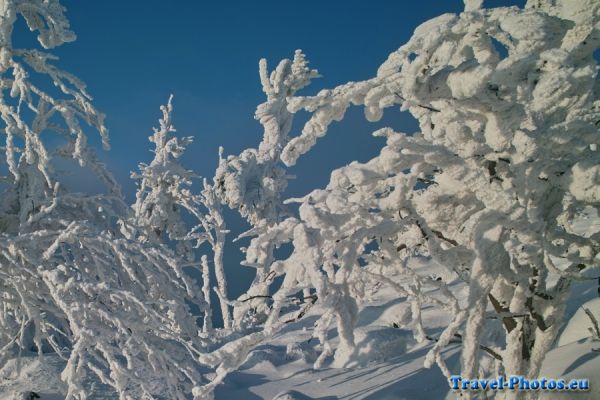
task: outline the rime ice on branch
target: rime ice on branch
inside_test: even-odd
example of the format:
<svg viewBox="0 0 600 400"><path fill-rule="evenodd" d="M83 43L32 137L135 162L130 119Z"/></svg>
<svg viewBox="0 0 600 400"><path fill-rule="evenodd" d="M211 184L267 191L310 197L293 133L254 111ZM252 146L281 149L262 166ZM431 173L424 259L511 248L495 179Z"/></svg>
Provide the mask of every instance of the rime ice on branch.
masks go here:
<svg viewBox="0 0 600 400"><path fill-rule="evenodd" d="M364 299L364 290L374 281L386 282L411 301L412 327L418 340L436 339L426 364L437 363L445 374L449 374L440 350L457 336L463 341L462 374L473 378L496 371L508 374L535 376L560 327L571 280L584 278L599 253L599 233L580 235L571 228L572 219L585 207L598 207L600 200L600 165L597 151L600 107L596 60L592 57L600 42L597 2L529 2L526 9L510 8L482 9L473 1L462 15L443 15L420 26L410 41L391 55L372 80L346 84L310 97L290 96L287 100L290 113L303 110L313 114L299 135L288 140L279 157L288 166L315 145L333 121L340 120L350 105L364 105L367 119L378 120L386 108L398 105L419 120L421 132L409 136L386 128L375 133L388 141L379 156L366 163L354 163L333 172L328 186L295 201L300 202L300 218L289 218L257 235L247 252L247 264L255 265L270 257L269 248L291 241L295 248L290 258L269 264L267 277L285 275L282 287L275 295L269 322L277 320L278 303L302 288L314 288L326 310L317 324L316 334L323 341L324 357L334 352L325 337L328 325L336 320L341 345L335 352L336 363L345 364L355 350L352 332L357 301ZM447 309L454 318L438 338L429 337L420 317L420 309L431 304ZM447 267L448 275L431 278L409 267L408 260L415 255L426 256ZM448 286L458 279L469 287L466 304ZM558 260L567 265L563 270L556 267ZM364 250L373 243L375 251Z"/></svg>
<svg viewBox="0 0 600 400"><path fill-rule="evenodd" d="M161 243L121 235L118 225L131 224L135 217L123 201L118 185L87 144L85 130L89 127L100 134L104 147L108 149L108 138L102 115L92 105L83 83L73 76L51 65L52 55L38 49L14 49L11 43L13 25L19 14L24 17L30 29L39 31L38 41L47 49L74 40L60 4L52 0L0 0L0 113L5 144L3 148L8 175L3 177L3 199L0 214L0 365L8 358L35 352L41 359L45 353L56 353L67 361L62 377L67 385L67 399L84 399L91 395L90 388L82 384L86 375L96 375L101 382L112 387L119 398L148 397L160 393L174 399L186 399L193 388L204 382L194 355L204 346L188 304L197 300L197 290L182 269L182 262L171 249ZM59 176L53 172L52 162L59 158L74 159L91 170L106 186L105 194L87 195L70 192L61 186ZM32 73L47 78L57 87L56 94L48 93L28 79ZM50 148L42 138L50 132L62 137L63 144L57 148ZM134 226L134 230L144 231L148 225Z"/></svg>
<svg viewBox="0 0 600 400"><path fill-rule="evenodd" d="M465 13L443 15L419 26L408 43L390 55L372 80L348 83L310 97L296 94L316 76L301 51L269 73L265 60L260 62L260 77L267 100L257 108L256 117L265 129L262 143L235 156L221 157L212 185L205 179L200 194L191 192L193 173L179 165L179 156L191 139L172 137L171 101L164 107L159 129L154 131L155 160L140 167L138 195L132 209L124 205L117 186L87 146L81 121L97 130L107 144L102 115L92 107L80 81L48 64L51 55L35 50L14 50L9 39L16 16L22 14L46 48L74 39L58 1L0 0L0 60L1 82L0 111L4 124L7 191L0 213L0 359L33 349L41 355L52 350L69 359L63 376L69 387L68 399L84 399L88 394L82 384L85 373L96 374L102 382L113 387L122 399L161 395L175 399L211 399L215 387L243 364L254 349L306 314L315 301L320 309L314 332L322 346L314 367L324 366L332 356L334 366L351 365L357 353L354 331L358 308L379 285L388 285L411 304L402 326L413 330L416 341L432 343L425 365L438 365L444 374L451 375L441 350L452 341L462 342L462 375L471 378L495 374L537 376L543 359L561 327L571 281L586 278L598 262L600 232L579 233L573 222L583 211L600 208L598 67L593 55L600 43L598 1L529 1L526 8L482 8L481 1L466 1ZM366 118L374 122L393 106L409 112L419 121L420 131L410 135L384 127L373 134L386 141L378 156L365 163L354 162L332 172L328 185L299 199L282 200L288 178L285 167L294 165L352 105L364 106ZM223 259L226 232L222 204L238 211L252 226L245 264L258 270L248 291L235 301L228 298ZM63 191L49 166L54 155L73 158L93 169L107 184L107 195L87 196ZM434 337L420 314L425 307L445 309L450 318L443 331ZM212 259L224 329L211 326L209 255ZM65 99L55 99L28 81L29 70L52 77ZM39 137L47 129L63 136L68 143L52 155ZM433 277L410 261L425 256L446 269ZM293 115L303 109L311 116L297 135L291 135ZM294 250L289 257L277 260L273 250L288 242ZM189 267L201 269L202 289L185 270ZM330 327L338 329L339 345L328 341ZM197 255L203 242L210 243L210 254ZM35 114L30 122L20 112L26 107ZM185 214L192 216L196 227L187 228ZM275 291L274 278L281 277L282 285ZM200 371L213 371L210 382ZM298 213L285 206L297 202ZM64 126L52 125L58 115ZM304 302L293 308L302 292ZM202 313L194 316L190 304Z"/></svg>
<svg viewBox="0 0 600 400"><path fill-rule="evenodd" d="M220 163L214 178L215 194L231 208L235 209L252 224L253 228L249 235L264 231L288 214L282 202L281 195L287 186L288 179L280 159L281 151L288 143L294 115L288 111L288 101L299 90L309 84L311 79L318 76L318 72L309 68L303 53L297 49L293 61L283 59L269 75L266 59L262 59L259 64L259 72L263 90L268 100L257 107L255 117L261 124L264 130L263 139L257 149L250 148L245 150L238 156L220 157ZM263 300L268 293L266 270L273 260L272 247L266 251L264 258L246 266L257 268L256 276L250 288L240 300L254 299L250 301L237 302L234 311L238 328L250 311L260 314L268 310Z"/></svg>

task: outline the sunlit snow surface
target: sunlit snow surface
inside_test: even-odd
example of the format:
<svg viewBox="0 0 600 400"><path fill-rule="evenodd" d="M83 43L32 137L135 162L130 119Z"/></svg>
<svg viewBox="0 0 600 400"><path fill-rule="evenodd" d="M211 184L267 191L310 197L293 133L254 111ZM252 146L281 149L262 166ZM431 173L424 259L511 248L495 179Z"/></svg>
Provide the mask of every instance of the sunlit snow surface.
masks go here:
<svg viewBox="0 0 600 400"><path fill-rule="evenodd" d="M361 306L356 333L357 353L353 355L347 368L332 368L333 359L329 360L321 370L314 370L312 366L320 351L317 339L311 339L314 324L321 312L317 305L301 320L290 324L268 344L260 346L253 351L239 371L230 374L223 385L218 386L214 396L218 400L248 400L261 399L294 400L319 399L323 400L344 399L400 400L457 398L448 391L448 384L437 366L427 369L423 367L424 358L432 343L417 344L409 331L401 327L410 322L409 306L391 290L383 288L373 293L371 302L366 306ZM590 378L592 390L587 398L599 398L600 380L600 353L592 349L600 349L600 341L593 340L587 328L591 326L589 318L579 310L582 304L600 318L600 302L597 291L598 286L596 280L574 284L572 298L567 308L568 322L554 349L548 355L540 375L552 378ZM29 399L31 390L39 395L41 400L58 400L64 398L65 385L60 381L60 372L66 364L57 357L49 354L42 363L34 355L23 358L20 374L16 373L16 360L9 361L0 371L0 400ZM451 316L432 308L424 310L423 317L430 329L426 333L434 338L448 322ZM112 399L117 398L103 384L89 378L90 399ZM459 344L452 344L443 352L452 370L458 370ZM422 258L413 259L413 265L434 274L446 271ZM575 395L552 395L543 398L582 398ZM334 344L337 332L332 328L328 333ZM461 283L452 288L457 294L462 292Z"/></svg>

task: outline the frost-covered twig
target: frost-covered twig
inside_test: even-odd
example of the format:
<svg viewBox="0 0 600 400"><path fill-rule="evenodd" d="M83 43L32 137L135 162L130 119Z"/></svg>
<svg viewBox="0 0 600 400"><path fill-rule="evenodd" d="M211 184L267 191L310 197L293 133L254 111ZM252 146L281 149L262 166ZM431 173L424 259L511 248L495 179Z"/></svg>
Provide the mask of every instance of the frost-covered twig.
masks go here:
<svg viewBox="0 0 600 400"><path fill-rule="evenodd" d="M599 325L597 320L593 314L588 308L584 307L583 308L583 309L586 314L589 318L592 324L592 328L589 328L589 330L595 338L600 340L600 330Z"/></svg>

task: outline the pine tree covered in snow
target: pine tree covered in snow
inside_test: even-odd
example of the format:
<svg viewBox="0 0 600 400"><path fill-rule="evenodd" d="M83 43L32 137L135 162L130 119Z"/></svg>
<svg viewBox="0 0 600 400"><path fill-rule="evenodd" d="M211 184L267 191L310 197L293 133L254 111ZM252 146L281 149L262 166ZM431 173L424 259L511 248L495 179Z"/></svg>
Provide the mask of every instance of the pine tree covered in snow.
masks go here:
<svg viewBox="0 0 600 400"><path fill-rule="evenodd" d="M258 70L266 100L254 114L265 130L260 146L224 158L222 149L214 178L195 190L195 174L179 162L191 138L174 136L171 99L161 108L162 117L151 138L155 158L131 176L139 183L135 202L130 208L124 201L118 185L87 144L84 128L97 131L108 148L108 137L102 114L95 110L82 82L51 65L52 55L38 50L12 48L11 37L15 19L21 14L46 50L75 39L58 0L0 0L0 108L6 167L0 225L0 363L34 351L41 357L55 353L67 360L62 376L67 399L94 398L88 379L92 376L122 398L212 399L215 388L248 360L249 354L319 306L313 335L320 342L314 368L353 366L360 352L355 329L359 311L383 285L411 304L398 326L412 330L416 342L430 344L425 366L437 365L446 376L459 372L471 378L502 374L538 377L543 360L560 332L572 281L587 279L598 263L600 232L579 232L573 223L581 214L600 207L600 166L598 152L600 111L598 67L593 55L600 45L600 3L592 0L529 0L526 7L482 8L481 1L466 1L465 13L442 15L419 26L409 42L390 55L371 80L347 83L309 97L296 94L318 76L300 50L270 73L263 59ZM328 185L297 199L284 199L289 167L310 150L350 106L363 106L367 120L376 121L395 108L411 113L419 122L420 132L406 134L387 127L372 134L386 142L377 156L365 163L354 162L332 172ZM223 259L227 232L223 211L225 206L237 211L251 224L244 265L257 269L255 279L239 299L229 299ZM107 188L101 195L85 195L66 191L51 166L57 158L73 159L96 174ZM448 312L444 329L434 334L423 317L423 309L435 307ZM462 345L460 372L447 365L442 350L456 341ZM60 91L54 96L29 81L31 72L48 77ZM298 134L291 136L294 115L302 110L311 116ZM53 149L41 140L41 132L55 132L65 143ZM412 262L421 258L441 267L436 275ZM288 258L277 259L275 250L286 243L293 249ZM212 327L212 314L221 314L224 327ZM218 304L210 302L213 273ZM335 328L338 338L331 340L330 329Z"/></svg>

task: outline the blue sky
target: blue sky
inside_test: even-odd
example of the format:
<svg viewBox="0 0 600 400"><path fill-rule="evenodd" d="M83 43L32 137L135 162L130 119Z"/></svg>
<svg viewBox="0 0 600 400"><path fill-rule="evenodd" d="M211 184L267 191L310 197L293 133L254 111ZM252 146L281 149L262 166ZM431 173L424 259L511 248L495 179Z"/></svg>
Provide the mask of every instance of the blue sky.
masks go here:
<svg viewBox="0 0 600 400"><path fill-rule="evenodd" d="M301 48L323 76L301 92L306 95L352 80L371 78L387 55L405 43L419 24L442 13L462 11L463 3L457 0L394 1L390 0L300 1L270 1L111 0L85 1L63 0L71 26L78 37L77 41L52 51L60 57L58 65L85 81L97 107L107 115L106 123L110 131L112 151L101 154L122 184L127 197L132 201L135 186L127 177L140 161L151 161L150 144L147 139L160 116L159 107L174 93L174 121L180 135L195 136L195 143L190 147L184 160L187 167L204 176L212 177L217 160L218 145L224 145L226 154L236 154L245 148L258 146L263 129L253 117L256 106L265 100L258 78L258 60L265 56L272 68L281 58L292 58L295 49ZM343 122L333 126L327 136L290 171L298 177L290 185L288 196L298 196L327 183L330 171L353 160L366 161L378 153L383 141L370 136L371 132L382 126L391 126L398 131L413 132L418 128L410 116L396 111L387 112L383 120L375 124L366 122L360 109L352 109ZM237 266L242 255L236 250L228 253L226 260L227 272L247 282L253 272ZM16 30L15 42L28 42L33 36L22 27ZM487 6L523 5L524 1L490 1ZM235 233L244 226L235 218L230 225ZM234 284L231 290L236 296L244 287ZM292 134L297 134L302 125L295 124ZM99 143L95 134L89 136L92 143Z"/></svg>
<svg viewBox="0 0 600 400"><path fill-rule="evenodd" d="M371 78L387 55L409 39L414 28L426 20L446 12L460 12L463 6L460 0L424 0L417 2L376 0L364 1L223 1L161 0L127 1L119 0L86 1L62 0L78 40L53 51L61 57L59 65L83 79L94 97L96 106L108 116L106 122L111 134L112 151L103 157L109 161L130 197L134 186L125 180L139 161L148 161L151 156L147 139L160 114L158 107L174 94L174 120L179 134L195 136L195 142L186 156L187 165L202 175L211 176L216 163L218 145L224 145L226 154L238 153L244 148L257 145L261 138L262 128L253 118L256 106L264 100L258 77L258 60L264 56L273 67L280 59L292 57L295 49L301 48L323 76L303 91L307 94L348 81ZM417 127L410 118L397 112L390 113L382 123L374 125L365 122L360 109L349 112L348 120L333 127L330 134L313 152L304 157L293 171L299 178L290 185L290 195L298 195L327 182L328 171L355 159L366 160L377 153L382 141L370 137L370 132L387 123L399 130L413 131ZM489 5L524 3L515 1L488 1Z"/></svg>

